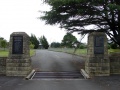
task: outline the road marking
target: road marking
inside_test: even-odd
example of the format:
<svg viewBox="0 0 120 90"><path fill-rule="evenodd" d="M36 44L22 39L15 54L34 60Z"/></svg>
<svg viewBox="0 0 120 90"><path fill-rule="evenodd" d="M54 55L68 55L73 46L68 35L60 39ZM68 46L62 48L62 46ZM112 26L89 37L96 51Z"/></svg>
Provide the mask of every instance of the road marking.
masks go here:
<svg viewBox="0 0 120 90"><path fill-rule="evenodd" d="M30 80L32 80L36 73L36 71L31 78Z"/></svg>

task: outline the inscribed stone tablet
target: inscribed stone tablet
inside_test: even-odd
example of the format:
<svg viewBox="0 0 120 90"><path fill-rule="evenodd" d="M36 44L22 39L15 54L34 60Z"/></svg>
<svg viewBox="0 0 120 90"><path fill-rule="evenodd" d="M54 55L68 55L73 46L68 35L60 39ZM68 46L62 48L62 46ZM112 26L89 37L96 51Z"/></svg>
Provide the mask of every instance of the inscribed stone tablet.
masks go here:
<svg viewBox="0 0 120 90"><path fill-rule="evenodd" d="M23 37L21 36L13 36L13 49L12 50L13 54L23 54Z"/></svg>
<svg viewBox="0 0 120 90"><path fill-rule="evenodd" d="M95 36L94 39L94 54L104 54L104 36Z"/></svg>

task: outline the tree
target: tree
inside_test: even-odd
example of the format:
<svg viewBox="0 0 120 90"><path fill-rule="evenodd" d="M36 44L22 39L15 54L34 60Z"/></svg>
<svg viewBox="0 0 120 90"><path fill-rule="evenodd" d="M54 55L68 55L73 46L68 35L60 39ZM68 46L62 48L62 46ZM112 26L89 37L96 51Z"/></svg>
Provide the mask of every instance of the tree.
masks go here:
<svg viewBox="0 0 120 90"><path fill-rule="evenodd" d="M45 49L48 49L49 45L47 39L46 40L45 36L43 36L39 39L40 41L40 42Z"/></svg>
<svg viewBox="0 0 120 90"><path fill-rule="evenodd" d="M3 39L3 41L2 39L0 43L2 48L4 48L4 51L7 46L7 41Z"/></svg>
<svg viewBox="0 0 120 90"><path fill-rule="evenodd" d="M51 6L51 10L49 11L43 12L46 14L40 18L46 21L46 24L52 24L50 25L56 24L60 24L61 28L65 28L68 32L78 32L80 34L84 34L94 32L96 31L101 32L105 32L114 42L120 46L120 1L118 0L45 0L43 1ZM92 25L94 26L93 29L85 29L86 26L90 26L88 25Z"/></svg>
<svg viewBox="0 0 120 90"><path fill-rule="evenodd" d="M51 45L52 48L58 48L62 45L58 42L52 42Z"/></svg>
<svg viewBox="0 0 120 90"><path fill-rule="evenodd" d="M36 37L35 35L31 34L30 38L30 42L34 45L34 49L37 49L39 46L39 42Z"/></svg>
<svg viewBox="0 0 120 90"><path fill-rule="evenodd" d="M69 48L72 48L74 43L77 42L77 38L70 33L67 33L63 38L61 45Z"/></svg>

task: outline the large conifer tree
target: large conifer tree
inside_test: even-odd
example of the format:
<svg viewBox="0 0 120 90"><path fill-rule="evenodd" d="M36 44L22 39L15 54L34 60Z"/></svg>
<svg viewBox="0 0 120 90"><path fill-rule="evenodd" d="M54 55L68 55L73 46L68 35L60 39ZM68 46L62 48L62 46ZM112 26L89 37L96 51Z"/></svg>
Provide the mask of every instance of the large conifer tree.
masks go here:
<svg viewBox="0 0 120 90"><path fill-rule="evenodd" d="M120 1L118 0L44 0L44 2L45 2L51 6L51 10L50 11L46 11L44 16L41 17L41 19L46 21L46 24L60 24L62 28L64 28L69 32L77 32L81 34L89 33L92 32L96 31L105 32L116 44L120 45ZM89 28L90 29L85 29L86 26L90 26L88 25L92 25L94 26L93 29Z"/></svg>

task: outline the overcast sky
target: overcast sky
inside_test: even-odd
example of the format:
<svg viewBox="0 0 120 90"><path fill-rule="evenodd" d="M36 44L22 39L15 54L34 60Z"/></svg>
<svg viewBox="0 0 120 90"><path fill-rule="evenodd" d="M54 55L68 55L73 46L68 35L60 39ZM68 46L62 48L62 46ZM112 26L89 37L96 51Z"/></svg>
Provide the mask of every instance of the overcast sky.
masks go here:
<svg viewBox="0 0 120 90"><path fill-rule="evenodd" d="M0 37L4 37L7 40L9 40L9 37L12 32L25 32L29 35L31 35L31 33L36 35L36 37L41 37L43 34L47 39L49 43L50 43L54 41L59 42L63 39L63 37L66 33L66 32L63 28L62 30L57 26L55 26L45 25L45 22L38 19L36 18L40 17L41 13L38 11L42 11L49 10L49 8L48 6L43 4L42 1L43 0L0 0ZM80 35L74 34L78 39L78 40L80 39ZM82 41L85 42L86 42L86 38Z"/></svg>

